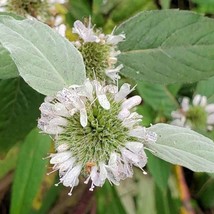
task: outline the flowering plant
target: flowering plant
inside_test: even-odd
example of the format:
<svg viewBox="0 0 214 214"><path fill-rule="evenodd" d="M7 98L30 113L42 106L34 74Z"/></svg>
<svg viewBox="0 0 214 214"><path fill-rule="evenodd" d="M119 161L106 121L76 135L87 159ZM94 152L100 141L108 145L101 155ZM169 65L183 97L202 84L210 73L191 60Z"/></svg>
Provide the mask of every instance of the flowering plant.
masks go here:
<svg viewBox="0 0 214 214"><path fill-rule="evenodd" d="M62 2L65 12L69 7L68 2L36 1L9 1L4 1L0 15L0 67L1 107L0 152L4 155L9 151L8 155L15 150L19 156L12 193L11 213L30 213L33 201L38 199L37 193L46 169L47 160L42 160L46 155L50 162L50 168L47 172L51 185L46 184L46 190L55 182L71 189L66 191L68 195L75 194L76 186L84 183L88 186L86 195L97 187L105 189L108 183L119 188L132 178L132 183L137 179L145 179L147 172L153 175L158 190L162 196L166 193L170 172L170 163L175 165L177 179L183 176L181 165L195 172L214 173L214 148L213 137L214 115L213 83L214 69L212 45L214 41L213 34L214 20L189 11L162 10L141 12L121 23L116 27L111 27L111 33L104 33L104 30L92 24L91 19L99 21L93 16L82 20L76 20L70 25L69 20L64 23L66 15L54 13ZM26 170L27 176L23 175L23 166ZM135 167L144 172L140 175ZM27 186L32 184L32 188L29 192ZM102 1L103 6L109 2ZM20 192L19 185L23 185ZM27 208L22 206L27 203ZM54 181L57 174L57 182Z"/></svg>

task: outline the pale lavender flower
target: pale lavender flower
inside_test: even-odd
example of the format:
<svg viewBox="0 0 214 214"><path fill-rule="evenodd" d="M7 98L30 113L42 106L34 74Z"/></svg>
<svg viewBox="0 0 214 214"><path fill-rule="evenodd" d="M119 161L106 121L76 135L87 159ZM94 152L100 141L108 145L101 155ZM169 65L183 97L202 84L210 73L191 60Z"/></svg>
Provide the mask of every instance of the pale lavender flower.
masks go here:
<svg viewBox="0 0 214 214"><path fill-rule="evenodd" d="M138 96L134 96L127 99L126 97L132 90L129 84L123 84L118 92L117 86L111 85L103 86L100 82L86 80L83 86L71 86L60 91L53 97L47 97L40 108L41 112L41 117L38 122L38 126L43 132L52 136L56 144L56 153L50 155L50 163L53 164L53 171L59 171L60 179L59 183L71 188L70 196L74 187L78 185L79 181L79 176L82 175L86 177L85 183L91 182L91 191L97 186L101 187L107 179L111 184L119 185L120 181L133 176L133 166L139 167L145 173L143 169L147 162L147 158L144 149L144 142L154 143L157 137L156 133L148 131L146 128L140 125L142 116L134 111L135 107L141 103L141 98Z"/></svg>
<svg viewBox="0 0 214 214"><path fill-rule="evenodd" d="M173 111L171 115L172 115L173 120L171 123L178 126L191 128L194 126L200 127L201 126L206 126L209 131L213 130L214 124L214 104L208 104L207 102L207 98L208 97L197 94L198 95L195 95L192 101L192 103L190 103L190 99L188 97L184 97L182 100L180 109L176 111Z"/></svg>

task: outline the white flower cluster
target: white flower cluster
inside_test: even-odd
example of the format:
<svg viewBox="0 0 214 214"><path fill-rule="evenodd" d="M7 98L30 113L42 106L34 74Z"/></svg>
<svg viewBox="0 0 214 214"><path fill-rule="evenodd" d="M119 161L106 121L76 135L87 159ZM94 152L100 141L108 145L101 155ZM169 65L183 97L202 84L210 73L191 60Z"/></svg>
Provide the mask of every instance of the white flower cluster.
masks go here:
<svg viewBox="0 0 214 214"><path fill-rule="evenodd" d="M180 109L176 111L173 111L171 115L173 119L172 124L175 125L183 127L192 128L194 124L193 125L194 121L198 121L200 122L204 119L205 124L207 128L209 131L213 130L214 124L214 104L208 104L207 102L207 98L208 97L197 94L194 98L193 97L192 104L190 104L190 100L188 97L184 97L182 100Z"/></svg>
<svg viewBox="0 0 214 214"><path fill-rule="evenodd" d="M114 35L114 29L111 34L107 34L107 35L104 34L99 31L94 31L94 28L91 23L91 21L89 18L88 24L86 27L82 22L78 20L74 22L73 33L78 34L80 40L75 41L74 44L78 49L82 46L87 43L95 43L103 45L106 45L110 47L110 50L108 54L108 66L105 70L105 74L115 82L116 81L120 78L119 73L118 75L119 72L123 67L122 63L116 67L114 66L117 62L117 57L120 53L120 52L117 48L117 44L125 40L125 34Z"/></svg>
<svg viewBox="0 0 214 214"><path fill-rule="evenodd" d="M55 4L60 3L58 4L63 4L67 2L66 0L46 0L42 1L28 0L30 1L22 0L17 1L13 0L0 0L0 12L12 11L13 12L19 15L20 15L24 16L29 19L33 19L35 18L43 22L50 24L57 32L63 36L65 36L66 26L63 22L63 18L62 17L58 15L55 17L51 16L47 16L47 14L49 15L50 11L55 11L56 9ZM36 3L39 5L41 2L41 7L42 7L45 13L46 14L41 14L34 11L34 13L32 13L37 15L32 16L26 8L31 7L28 5L34 4ZM36 8L32 8L31 10L35 9L35 10L39 8L40 7ZM42 16L44 15L45 17Z"/></svg>
<svg viewBox="0 0 214 214"><path fill-rule="evenodd" d="M50 163L54 164L53 171L59 170L60 181L64 186L72 188L68 195L71 195L74 187L78 185L80 173L88 177L84 183L88 183L91 179L91 192L95 186L102 186L107 179L111 183L118 185L121 180L133 175L132 165L136 166L143 170L147 160L144 150L143 142L149 142L154 143L157 137L154 132L150 132L144 127L140 126L142 116L132 110L133 108L141 103L141 99L138 95L127 99L125 98L132 90L129 84L123 84L118 92L117 86L111 85L102 86L98 81L92 81L86 80L83 86L74 86L64 89L57 93L55 97L47 97L40 108L42 115L38 123L38 127L45 133L52 135L56 142L56 149L57 153L50 155Z"/></svg>

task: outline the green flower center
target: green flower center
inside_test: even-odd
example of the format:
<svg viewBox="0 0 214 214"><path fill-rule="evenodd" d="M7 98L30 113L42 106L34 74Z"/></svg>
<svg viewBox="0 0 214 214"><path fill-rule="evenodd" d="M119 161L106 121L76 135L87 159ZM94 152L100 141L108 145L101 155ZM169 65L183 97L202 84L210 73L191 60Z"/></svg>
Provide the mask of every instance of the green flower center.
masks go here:
<svg viewBox="0 0 214 214"><path fill-rule="evenodd" d="M193 106L187 111L186 115L187 119L191 121L191 122L195 127L200 128L205 127L207 118L207 114L204 109L203 107L199 106Z"/></svg>
<svg viewBox="0 0 214 214"><path fill-rule="evenodd" d="M76 157L78 162L83 163L84 166L88 162L97 163L101 161L105 162L109 159L111 152L119 152L119 148L124 146L127 141L133 140L133 137L128 136L128 128L124 127L121 122L117 117L120 110L121 106L118 102L117 104L113 99L109 99L112 107L108 110L103 109L96 100L92 105L88 102L86 105L87 110L88 120L87 126L83 128L80 123L80 116L78 112L70 118L68 118L68 124L63 133L59 137L58 144L65 142L69 144L72 155Z"/></svg>
<svg viewBox="0 0 214 214"><path fill-rule="evenodd" d="M86 68L86 74L89 79L93 79L96 77L98 81L103 81L107 78L105 73L105 69L109 67L108 62L109 54L110 50L110 46L109 45L92 42L90 42L82 45L79 49L83 57Z"/></svg>

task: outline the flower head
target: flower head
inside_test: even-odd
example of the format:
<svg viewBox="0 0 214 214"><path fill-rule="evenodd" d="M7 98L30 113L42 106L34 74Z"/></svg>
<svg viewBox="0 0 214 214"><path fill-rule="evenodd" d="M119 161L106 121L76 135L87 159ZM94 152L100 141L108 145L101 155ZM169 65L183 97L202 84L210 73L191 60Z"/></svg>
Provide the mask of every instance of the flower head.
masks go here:
<svg viewBox="0 0 214 214"><path fill-rule="evenodd" d="M100 81L105 81L108 76L111 80L115 82L119 79L119 72L123 66L121 65L114 67L117 62L117 56L121 53L117 49L117 44L125 39L125 34L113 35L114 30L111 34L105 35L98 30L94 30L94 28L91 24L90 19L85 26L81 21L78 20L74 22L73 33L78 34L78 39L73 44L78 48L82 55L86 66L86 73L89 79L93 79L96 77Z"/></svg>
<svg viewBox="0 0 214 214"><path fill-rule="evenodd" d="M207 104L207 97L197 94L193 99L192 104L190 104L190 100L188 97L184 97L182 100L180 109L172 112L172 117L173 119L172 124L180 126L185 127L193 128L196 127L200 128L207 127L207 130L212 130L214 125L214 104Z"/></svg>
<svg viewBox="0 0 214 214"><path fill-rule="evenodd" d="M60 3L62 4L66 2L65 0L1 0L0 7L0 11L10 11L15 13L18 15L26 17L31 19L33 17L43 22L44 22L50 26L55 28L61 32L65 31L64 30L63 27L64 29L65 25L59 26L59 18L61 17L56 14L56 9L55 5L56 3ZM55 19L57 18L58 20Z"/></svg>
<svg viewBox="0 0 214 214"><path fill-rule="evenodd" d="M103 86L97 81L92 81L86 80L83 86L74 86L64 89L57 93L55 97L47 97L40 108L41 112L41 117L38 122L38 127L45 133L52 135L56 143L56 153L50 155L50 163L54 165L53 170L59 170L60 179L60 183L71 188L69 195L71 195L72 190L79 182L79 178L80 174L86 177L85 183L91 182L91 191L96 186L102 186L106 180L113 184L118 185L121 179L124 179L133 175L132 165L136 166L142 169L146 165L147 159L144 149L143 142L156 142L156 134L139 125L143 117L134 111L134 107L140 104L141 99L138 95L127 99L125 98L132 90L129 84L124 84L118 91L116 86L111 85Z"/></svg>
<svg viewBox="0 0 214 214"><path fill-rule="evenodd" d="M38 19L43 21L46 20L46 19L48 15L48 1L46 0L36 0L38 1L32 0L8 0L7 3L7 10L10 11L14 12L19 15L27 17L34 17Z"/></svg>

